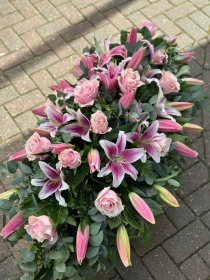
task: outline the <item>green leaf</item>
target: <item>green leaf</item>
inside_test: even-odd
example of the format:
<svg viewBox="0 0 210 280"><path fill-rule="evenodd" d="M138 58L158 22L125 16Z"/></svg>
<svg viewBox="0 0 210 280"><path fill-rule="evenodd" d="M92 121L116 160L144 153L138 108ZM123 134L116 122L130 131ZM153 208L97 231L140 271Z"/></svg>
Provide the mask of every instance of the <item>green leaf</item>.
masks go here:
<svg viewBox="0 0 210 280"><path fill-rule="evenodd" d="M149 229L145 229L143 233L142 231L140 238L140 242L146 251L147 247L148 248L150 240L151 240L152 235L152 231Z"/></svg>
<svg viewBox="0 0 210 280"><path fill-rule="evenodd" d="M27 273L22 276L21 276L20 280L33 280L34 279L33 275L34 274L29 272Z"/></svg>
<svg viewBox="0 0 210 280"><path fill-rule="evenodd" d="M97 214L91 216L91 219L94 221L99 223L105 220L106 220L106 215L102 215L101 213L97 213Z"/></svg>
<svg viewBox="0 0 210 280"><path fill-rule="evenodd" d="M77 273L77 271L74 267L70 266L68 266L66 267L65 276L68 277L72 277L73 275Z"/></svg>
<svg viewBox="0 0 210 280"><path fill-rule="evenodd" d="M75 176L73 170L70 170L67 176L66 181L70 186L70 187L75 188L78 184L82 182L85 177L89 172L89 168L88 164L84 164L80 165L77 169L77 172Z"/></svg>
<svg viewBox="0 0 210 280"><path fill-rule="evenodd" d="M74 239L73 237L66 237L62 239L64 240L63 241L66 243L73 243Z"/></svg>
<svg viewBox="0 0 210 280"><path fill-rule="evenodd" d="M17 171L18 167L18 163L14 161L11 161L7 162L7 168L9 172L9 173L13 174Z"/></svg>
<svg viewBox="0 0 210 280"><path fill-rule="evenodd" d="M112 218L108 218L107 221L109 225L109 226L111 229L112 230L114 228L118 227L122 222L121 216L119 215L117 216Z"/></svg>
<svg viewBox="0 0 210 280"><path fill-rule="evenodd" d="M64 223L68 215L68 209L66 207L60 206L59 207L55 207L51 210L49 214L50 214L50 217L55 225L56 226L57 226Z"/></svg>
<svg viewBox="0 0 210 280"><path fill-rule="evenodd" d="M192 97L190 93L184 92L180 92L180 93L182 97L183 101L192 101Z"/></svg>
<svg viewBox="0 0 210 280"><path fill-rule="evenodd" d="M53 253L49 255L49 258L52 259L56 259L56 260L61 258L61 253L58 251L54 251Z"/></svg>
<svg viewBox="0 0 210 280"><path fill-rule="evenodd" d="M154 110L154 109L151 104L147 103L143 103L141 107L142 107L142 110L146 112L150 112Z"/></svg>
<svg viewBox="0 0 210 280"><path fill-rule="evenodd" d="M158 215L162 213L163 213L163 211L159 204L154 201L155 200L149 199L144 199L146 203L147 203L149 207L152 211L154 215Z"/></svg>
<svg viewBox="0 0 210 280"><path fill-rule="evenodd" d="M200 101L200 106L201 104L202 109L210 111L210 105L204 101Z"/></svg>
<svg viewBox="0 0 210 280"><path fill-rule="evenodd" d="M21 255L25 262L32 262L34 260L35 256L34 252L32 251L27 250L29 249L24 248L20 250Z"/></svg>
<svg viewBox="0 0 210 280"><path fill-rule="evenodd" d="M24 179L21 175L21 177L17 177L12 180L11 185L17 185L21 183L21 181L22 183Z"/></svg>
<svg viewBox="0 0 210 280"><path fill-rule="evenodd" d="M96 235L92 236L91 235L89 239L89 243L93 246L100 246L101 242L102 244L103 238L103 232L102 230Z"/></svg>
<svg viewBox="0 0 210 280"><path fill-rule="evenodd" d="M91 207L93 208L89 209L88 213L91 217L91 215L94 215L99 211L95 208L97 207Z"/></svg>
<svg viewBox="0 0 210 280"><path fill-rule="evenodd" d="M103 54L104 53L100 46L100 45L95 37L94 38L94 39L96 50L99 54Z"/></svg>
<svg viewBox="0 0 210 280"><path fill-rule="evenodd" d="M82 279L78 274L74 274L71 278L71 280L82 280Z"/></svg>
<svg viewBox="0 0 210 280"><path fill-rule="evenodd" d="M157 113L154 109L154 111L149 112L150 119L154 121L154 119L155 121L157 117Z"/></svg>
<svg viewBox="0 0 210 280"><path fill-rule="evenodd" d="M192 100L195 101L199 100L206 96L206 92L203 90L199 90L201 91L198 91L192 94Z"/></svg>
<svg viewBox="0 0 210 280"><path fill-rule="evenodd" d="M127 31L123 30L121 30L121 44L123 44L124 45L127 39L128 33Z"/></svg>
<svg viewBox="0 0 210 280"><path fill-rule="evenodd" d="M0 163L0 170L2 173L6 173L7 171L6 166L4 164Z"/></svg>
<svg viewBox="0 0 210 280"><path fill-rule="evenodd" d="M69 215L66 219L66 222L71 225L76 226L77 224L76 223L76 219L74 217L70 216Z"/></svg>
<svg viewBox="0 0 210 280"><path fill-rule="evenodd" d="M99 247L95 247L89 246L86 254L87 259L93 258L94 257L98 254L99 250L100 247L98 246Z"/></svg>
<svg viewBox="0 0 210 280"><path fill-rule="evenodd" d="M189 66L187 65L185 65L181 67L179 71L175 74L177 78L178 77L179 77L183 75L189 74Z"/></svg>
<svg viewBox="0 0 210 280"><path fill-rule="evenodd" d="M178 171L166 177L155 179L154 183L155 182L165 181L177 176L181 170Z"/></svg>
<svg viewBox="0 0 210 280"><path fill-rule="evenodd" d="M135 123L131 123L124 125L114 129L110 132L106 133L103 138L109 141L111 141L117 138L118 138L119 131L124 131L126 133L130 132L135 125Z"/></svg>
<svg viewBox="0 0 210 280"><path fill-rule="evenodd" d="M62 133L62 139L63 139L65 143L69 143L71 140L71 135L68 133Z"/></svg>
<svg viewBox="0 0 210 280"><path fill-rule="evenodd" d="M95 222L91 224L90 225L90 234L92 235L96 235L99 231L101 227L102 223L101 222L97 223L99 222Z"/></svg>
<svg viewBox="0 0 210 280"><path fill-rule="evenodd" d="M89 259L89 266L91 266L98 260L99 256L100 255L98 255L94 256L94 257Z"/></svg>
<svg viewBox="0 0 210 280"><path fill-rule="evenodd" d="M20 264L21 269L26 270L24 271L35 272L37 269L37 265L35 261L33 262Z"/></svg>
<svg viewBox="0 0 210 280"><path fill-rule="evenodd" d="M181 134L177 134L173 133L175 134L167 135L169 139L170 137L172 139L172 143L177 141L181 141L181 142L185 141L188 137L189 136L179 135Z"/></svg>
<svg viewBox="0 0 210 280"><path fill-rule="evenodd" d="M170 184L173 186L178 187L180 186L180 183L177 181L173 179L169 179L168 182Z"/></svg>
<svg viewBox="0 0 210 280"><path fill-rule="evenodd" d="M135 216L129 212L130 211L126 208L125 207L123 214L124 212L124 217L127 223L131 225L132 227L140 230L143 231L144 228L143 223L143 219L141 222L140 218L141 219L140 215L136 212L136 215ZM137 216L138 214L139 218L138 220L136 216Z"/></svg>
<svg viewBox="0 0 210 280"><path fill-rule="evenodd" d="M104 257L106 257L108 253L106 247L102 244L101 243L99 253Z"/></svg>
<svg viewBox="0 0 210 280"><path fill-rule="evenodd" d="M101 264L99 262L97 266L96 272L99 272L101 269Z"/></svg>
<svg viewBox="0 0 210 280"><path fill-rule="evenodd" d="M55 266L55 268L58 272L63 273L66 271L66 266L64 262L61 262Z"/></svg>
<svg viewBox="0 0 210 280"><path fill-rule="evenodd" d="M118 263L120 258L119 257L118 251L116 247L113 254L113 255L111 259L112 260L110 265L106 272L107 273L113 269L115 266L116 268L117 263Z"/></svg>
<svg viewBox="0 0 210 280"><path fill-rule="evenodd" d="M20 167L23 172L27 174L31 174L32 172L32 170L28 165L20 163Z"/></svg>
<svg viewBox="0 0 210 280"><path fill-rule="evenodd" d="M135 46L134 46L130 43L129 42L125 42L125 46L129 53L130 52L132 55L135 51Z"/></svg>
<svg viewBox="0 0 210 280"><path fill-rule="evenodd" d="M156 95L152 96L149 100L149 103L152 105L157 101L158 97L158 95Z"/></svg>
<svg viewBox="0 0 210 280"><path fill-rule="evenodd" d="M3 199L1 199L0 202L0 210L3 212L7 212L11 210L12 208L12 204L9 200Z"/></svg>

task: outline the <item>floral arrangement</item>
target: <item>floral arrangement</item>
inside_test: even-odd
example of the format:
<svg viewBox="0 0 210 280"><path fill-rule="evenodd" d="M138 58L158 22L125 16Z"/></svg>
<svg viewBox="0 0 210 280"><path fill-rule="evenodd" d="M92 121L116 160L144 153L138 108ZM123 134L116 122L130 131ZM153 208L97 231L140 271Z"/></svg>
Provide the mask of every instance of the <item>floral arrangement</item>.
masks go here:
<svg viewBox="0 0 210 280"><path fill-rule="evenodd" d="M21 256L17 261L22 270L27 271L20 280L39 279L94 279L95 272L107 269L104 258L112 260L108 270L113 269L119 258L126 267L131 265L130 254L130 238L138 238L146 246L157 218L163 211L163 201L174 207L179 206L174 193L180 186L178 179L180 168L178 164L185 156L196 157L198 153L191 149L185 132L193 132L202 131L201 127L190 122L196 115L197 110L210 108L206 101L206 94L202 87L203 81L191 78L188 64L193 58L193 52L180 52L177 48L176 37L159 36L155 38L155 24L145 20L138 28L132 28L131 32L121 31L121 44L113 44L110 39L105 40L103 49L95 38L95 47L85 48L83 54L75 63L71 72L77 79L75 86L65 80L61 80L58 85L50 86L52 93L48 97L46 106L31 110L35 114L44 118L38 122L38 128L29 129L30 137L25 144L25 148L12 155L7 165L1 164L0 169L4 178L7 170L15 176L10 185L17 185L16 188L0 194L0 209L4 214L4 227L0 234L13 246L21 239L29 240L29 247L20 250ZM6 212L11 220L6 223Z"/></svg>

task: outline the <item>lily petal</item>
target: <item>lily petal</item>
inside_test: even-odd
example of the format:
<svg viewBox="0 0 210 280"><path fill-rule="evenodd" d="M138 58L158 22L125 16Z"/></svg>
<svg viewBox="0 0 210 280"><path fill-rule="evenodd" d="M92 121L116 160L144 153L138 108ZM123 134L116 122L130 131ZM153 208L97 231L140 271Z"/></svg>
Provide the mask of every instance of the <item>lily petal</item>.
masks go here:
<svg viewBox="0 0 210 280"><path fill-rule="evenodd" d="M99 143L104 150L107 157L111 160L115 159L114 158L114 156L118 155L118 149L117 145L107 140L100 140Z"/></svg>
<svg viewBox="0 0 210 280"><path fill-rule="evenodd" d="M118 147L118 151L119 155L123 150L124 152L124 150L126 146L126 136L124 132L125 131L119 131L118 138L116 143L117 149Z"/></svg>
<svg viewBox="0 0 210 280"><path fill-rule="evenodd" d="M77 118L78 122L89 129L90 125L90 122L87 117L86 117L81 113L80 108L77 112Z"/></svg>
<svg viewBox="0 0 210 280"><path fill-rule="evenodd" d="M159 163L160 161L160 157L157 151L152 145L152 144L147 143L149 144L145 145L146 152L155 160L155 162Z"/></svg>
<svg viewBox="0 0 210 280"><path fill-rule="evenodd" d="M143 140L144 139L151 140L153 138L155 134L158 130L159 125L158 121L154 121L151 126L147 129L147 131L143 133L143 135L141 139Z"/></svg>
<svg viewBox="0 0 210 280"><path fill-rule="evenodd" d="M138 171L133 167L134 166L129 163L125 163L127 164L123 164L124 172L132 177L133 180L136 180L137 178Z"/></svg>
<svg viewBox="0 0 210 280"><path fill-rule="evenodd" d="M103 167L97 175L97 177L103 177L107 175L112 171L111 166L111 162L110 162L108 163L107 163L105 167Z"/></svg>
<svg viewBox="0 0 210 280"><path fill-rule="evenodd" d="M113 162L111 162L111 169L113 176L113 181L112 183L113 187L117 188L120 185L124 178L125 172L122 164L118 162L117 163Z"/></svg>
<svg viewBox="0 0 210 280"><path fill-rule="evenodd" d="M57 181L49 180L48 181L43 187L39 193L38 197L41 199L44 199L48 197L52 194L56 192L60 187L61 185L61 181Z"/></svg>
<svg viewBox="0 0 210 280"><path fill-rule="evenodd" d="M58 204L64 207L68 206L67 205L67 203L66 203L64 198L61 196L61 193L58 189L55 193L56 200L60 203Z"/></svg>
<svg viewBox="0 0 210 280"><path fill-rule="evenodd" d="M120 157L121 155L125 160L126 163L131 163L136 161L142 157L144 153L144 149L142 148L134 148L132 149L127 149L120 153Z"/></svg>
<svg viewBox="0 0 210 280"><path fill-rule="evenodd" d="M34 186L42 186L50 179L47 178L45 179L33 179L31 180L31 184Z"/></svg>
<svg viewBox="0 0 210 280"><path fill-rule="evenodd" d="M56 180L56 179L60 178L60 177L57 171L50 166L46 163L42 161L39 161L39 165L41 169L48 178L52 180Z"/></svg>

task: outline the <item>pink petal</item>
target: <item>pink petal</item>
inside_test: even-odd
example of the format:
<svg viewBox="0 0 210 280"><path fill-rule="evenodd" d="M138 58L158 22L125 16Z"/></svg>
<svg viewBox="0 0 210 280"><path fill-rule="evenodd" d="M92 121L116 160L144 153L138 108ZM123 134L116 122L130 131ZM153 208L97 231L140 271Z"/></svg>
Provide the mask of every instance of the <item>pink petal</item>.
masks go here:
<svg viewBox="0 0 210 280"><path fill-rule="evenodd" d="M144 150L141 148L134 148L132 149L127 149L120 153L120 157L121 155L125 160L126 163L131 163L136 161L142 157L144 153Z"/></svg>
<svg viewBox="0 0 210 280"><path fill-rule="evenodd" d="M50 179L47 178L45 179L33 179L31 180L31 184L34 186L42 186Z"/></svg>
<svg viewBox="0 0 210 280"><path fill-rule="evenodd" d="M158 121L154 121L150 127L148 128L146 132L144 132L142 137L141 140L145 139L150 140L153 138L158 129L159 125Z"/></svg>
<svg viewBox="0 0 210 280"><path fill-rule="evenodd" d="M124 150L126 146L126 136L124 132L125 131L119 131L118 138L116 143L117 149L118 147L118 151L119 155L123 150L124 152Z"/></svg>
<svg viewBox="0 0 210 280"><path fill-rule="evenodd" d="M111 168L111 162L110 162L108 163L107 163L105 167L103 167L97 175L97 177L103 177L107 175L112 171Z"/></svg>
<svg viewBox="0 0 210 280"><path fill-rule="evenodd" d="M127 133L126 136L127 141L132 143L136 142L140 140L140 136L139 133L135 132L133 133Z"/></svg>
<svg viewBox="0 0 210 280"><path fill-rule="evenodd" d="M60 132L71 133L75 133L79 135L86 135L88 131L87 128L86 128L83 126L77 123L73 123L75 124L70 124L63 127L59 130Z"/></svg>
<svg viewBox="0 0 210 280"><path fill-rule="evenodd" d="M39 165L41 169L48 178L52 180L56 180L56 179L60 178L60 177L57 171L50 166L46 163L41 161L39 161Z"/></svg>
<svg viewBox="0 0 210 280"><path fill-rule="evenodd" d="M133 180L136 180L137 178L138 171L129 163L125 163L124 165L123 163L124 172L132 177Z"/></svg>
<svg viewBox="0 0 210 280"><path fill-rule="evenodd" d="M44 199L48 197L52 194L56 192L61 186L61 181L58 181L48 180L48 182L44 185L42 189L39 193L38 197L41 199Z"/></svg>
<svg viewBox="0 0 210 280"><path fill-rule="evenodd" d="M9 160L17 161L21 161L27 158L26 154L26 150L24 149L23 149L19 151L11 156L10 156Z"/></svg>
<svg viewBox="0 0 210 280"><path fill-rule="evenodd" d="M111 160L115 159L114 158L114 156L118 155L118 150L117 145L107 140L100 140L99 143L104 150L107 157Z"/></svg>
<svg viewBox="0 0 210 280"><path fill-rule="evenodd" d="M88 128L88 130L90 126L90 122L87 117L86 117L81 113L80 108L77 112L77 119L80 124Z"/></svg>
<svg viewBox="0 0 210 280"><path fill-rule="evenodd" d="M63 117L62 113L59 112L55 110L55 108L50 107L52 106L47 106L45 111L46 111L47 116L50 121L51 122L57 126L61 125L63 122Z"/></svg>
<svg viewBox="0 0 210 280"><path fill-rule="evenodd" d="M120 185L124 178L125 172L122 164L120 163L111 162L111 168L113 176L113 181L112 183L113 187L117 188Z"/></svg>
<svg viewBox="0 0 210 280"><path fill-rule="evenodd" d="M159 163L160 161L160 157L157 151L152 145L152 144L147 143L149 144L145 145L146 152L155 160L155 162Z"/></svg>
<svg viewBox="0 0 210 280"><path fill-rule="evenodd" d="M58 204L64 207L68 206L67 205L67 202L66 204L65 200L61 195L60 189L59 191L58 189L55 193L56 200L60 203Z"/></svg>

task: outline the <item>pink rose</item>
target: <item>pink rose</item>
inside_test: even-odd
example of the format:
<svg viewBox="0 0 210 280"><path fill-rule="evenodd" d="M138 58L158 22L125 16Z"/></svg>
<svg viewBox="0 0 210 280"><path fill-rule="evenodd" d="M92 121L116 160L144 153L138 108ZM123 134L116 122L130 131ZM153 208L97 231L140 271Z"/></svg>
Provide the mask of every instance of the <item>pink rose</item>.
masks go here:
<svg viewBox="0 0 210 280"><path fill-rule="evenodd" d="M30 216L28 220L29 225L26 225L25 228L28 234L34 239L38 240L39 242L43 242L44 240L48 240L49 242L49 244L53 244L57 241L58 235L50 220L48 216L44 215L42 216L37 217L33 216Z"/></svg>
<svg viewBox="0 0 210 280"><path fill-rule="evenodd" d="M140 23L140 28L147 27L148 28L150 32L152 37L155 35L156 28L156 24L152 22L145 20Z"/></svg>
<svg viewBox="0 0 210 280"><path fill-rule="evenodd" d="M111 128L108 128L108 123L107 118L103 112L99 110L97 112L91 115L91 121L90 119L92 131L97 134L103 134L109 131L111 131Z"/></svg>
<svg viewBox="0 0 210 280"><path fill-rule="evenodd" d="M165 155L169 150L171 142L172 141L171 138L167 138L165 134L163 133L159 134L157 134L152 138L153 144L152 144L155 148L157 151L160 157L164 157Z"/></svg>
<svg viewBox="0 0 210 280"><path fill-rule="evenodd" d="M117 216L124 210L124 206L122 204L121 200L114 191L110 190L110 187L106 187L101 191L99 192L97 197L94 203L95 203L96 208L104 215L105 215L111 218Z"/></svg>
<svg viewBox="0 0 210 280"><path fill-rule="evenodd" d="M121 90L124 93L128 91L131 91L135 89L143 84L144 83L140 81L140 76L138 72L139 71L133 71L133 69L129 68L127 69L123 69L120 76L118 76L118 83Z"/></svg>
<svg viewBox="0 0 210 280"><path fill-rule="evenodd" d="M99 83L96 79L90 80L83 79L82 83L81 83L76 86L74 92L75 100L74 98L75 103L78 103L80 107L86 107L91 106L94 104L94 100L96 99L98 95L98 91Z"/></svg>
<svg viewBox="0 0 210 280"><path fill-rule="evenodd" d="M69 167L71 169L77 168L81 163L81 156L79 152L72 150L74 149L69 148L62 151L58 156L59 162L62 167Z"/></svg>
<svg viewBox="0 0 210 280"><path fill-rule="evenodd" d="M180 89L180 85L177 80L176 76L175 76L169 71L163 71L162 74L162 76L160 80L160 86L162 87L164 95L172 92L178 92Z"/></svg>
<svg viewBox="0 0 210 280"><path fill-rule="evenodd" d="M51 144L52 143L48 139L44 137L40 137L40 136L36 131L26 142L25 147L26 153L29 160L32 161L36 159L37 158L41 159L45 159L48 155L40 156L35 155L37 154L47 152L49 151L49 147Z"/></svg>

